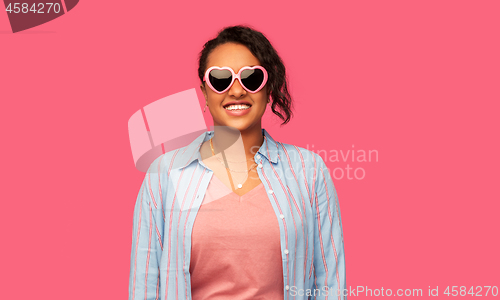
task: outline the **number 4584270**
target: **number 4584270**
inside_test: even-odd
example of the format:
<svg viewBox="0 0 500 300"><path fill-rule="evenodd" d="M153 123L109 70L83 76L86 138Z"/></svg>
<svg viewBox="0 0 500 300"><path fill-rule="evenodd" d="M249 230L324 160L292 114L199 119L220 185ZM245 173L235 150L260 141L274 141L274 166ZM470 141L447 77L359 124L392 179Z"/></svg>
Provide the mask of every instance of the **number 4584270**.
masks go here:
<svg viewBox="0 0 500 300"><path fill-rule="evenodd" d="M498 287L496 286L475 286L470 287L467 291L467 287L463 286L447 286L447 287L443 293L447 295L448 296L468 296L466 295L474 296L488 296L489 293L493 296L497 296L498 294ZM485 295L482 294L483 292L483 288L484 288Z"/></svg>
<svg viewBox="0 0 500 300"><path fill-rule="evenodd" d="M30 8L28 3L9 3L9 4L5 10L9 13L56 13L56 14L60 12L61 11L61 7L59 3L33 3L31 7Z"/></svg>

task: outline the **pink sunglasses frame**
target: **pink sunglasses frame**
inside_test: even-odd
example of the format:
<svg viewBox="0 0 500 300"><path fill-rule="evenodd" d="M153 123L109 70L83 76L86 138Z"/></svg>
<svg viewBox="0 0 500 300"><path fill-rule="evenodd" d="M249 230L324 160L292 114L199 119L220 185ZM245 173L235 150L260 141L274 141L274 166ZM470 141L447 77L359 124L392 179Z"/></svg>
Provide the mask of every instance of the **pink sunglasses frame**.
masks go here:
<svg viewBox="0 0 500 300"><path fill-rule="evenodd" d="M219 94L224 93L230 89L234 83L235 80L237 79L242 87L247 91L251 93L256 93L264 87L267 82L268 76L267 72L265 68L261 66L252 66L254 67L246 66L241 68L237 74L229 67L223 67L213 66L208 69L205 73L204 80L213 91ZM221 91L217 91L211 84L208 77L210 72L215 69L220 70L229 70L232 75L232 80L229 86L225 90ZM249 90L241 81L241 73L245 70L249 69L259 69L263 71L264 77L263 81L261 85L257 90L253 91Z"/></svg>

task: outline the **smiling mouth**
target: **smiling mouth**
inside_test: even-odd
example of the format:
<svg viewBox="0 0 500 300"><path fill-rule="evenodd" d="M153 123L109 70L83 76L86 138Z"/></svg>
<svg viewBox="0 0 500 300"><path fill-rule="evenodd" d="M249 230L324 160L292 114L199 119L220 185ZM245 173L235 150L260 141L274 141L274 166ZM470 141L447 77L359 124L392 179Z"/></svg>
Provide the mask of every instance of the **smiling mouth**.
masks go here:
<svg viewBox="0 0 500 300"><path fill-rule="evenodd" d="M252 106L251 105L243 104L239 104L235 105L228 105L223 108L229 111L239 111L248 109Z"/></svg>

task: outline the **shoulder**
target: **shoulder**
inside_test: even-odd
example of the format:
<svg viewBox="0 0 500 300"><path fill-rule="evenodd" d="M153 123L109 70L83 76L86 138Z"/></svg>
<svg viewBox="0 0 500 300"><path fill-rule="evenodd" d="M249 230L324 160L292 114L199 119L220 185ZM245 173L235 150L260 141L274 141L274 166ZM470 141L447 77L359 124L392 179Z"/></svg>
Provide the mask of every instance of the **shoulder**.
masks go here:
<svg viewBox="0 0 500 300"><path fill-rule="evenodd" d="M182 159L184 153L185 153L188 146L178 148L165 153L158 156L151 164L147 172L150 173L159 173L160 175L164 175L168 174L170 170L176 166Z"/></svg>
<svg viewBox="0 0 500 300"><path fill-rule="evenodd" d="M277 145L279 158L282 160L287 161L294 165L299 164L309 169L311 168L316 169L322 168L325 164L321 156L314 152L305 148L290 144L280 142L276 142Z"/></svg>

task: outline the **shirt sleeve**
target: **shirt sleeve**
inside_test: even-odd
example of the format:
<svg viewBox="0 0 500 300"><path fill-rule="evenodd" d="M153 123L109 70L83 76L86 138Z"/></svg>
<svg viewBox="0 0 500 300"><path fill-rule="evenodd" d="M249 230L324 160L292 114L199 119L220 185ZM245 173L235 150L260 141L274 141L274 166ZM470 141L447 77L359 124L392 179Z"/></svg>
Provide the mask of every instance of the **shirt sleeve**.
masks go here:
<svg viewBox="0 0 500 300"><path fill-rule="evenodd" d="M129 282L129 300L154 300L159 299L160 283L159 271L161 252L161 239L158 238L156 220L155 222L154 208L156 205L159 193L154 183L152 188L151 180L155 177L148 170L142 183L135 205L133 217L133 228L130 267Z"/></svg>
<svg viewBox="0 0 500 300"><path fill-rule="evenodd" d="M315 218L314 239L315 237L314 252L314 267L315 279L314 288L322 291L313 299L326 299L347 300L344 294L346 290L345 259L341 217L339 204L336 191L328 169L323 160L317 153L313 154L316 165L316 175L315 186L314 205L313 209Z"/></svg>

